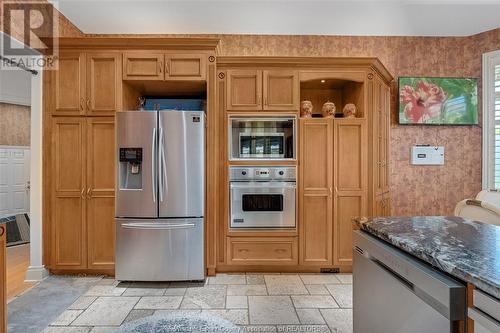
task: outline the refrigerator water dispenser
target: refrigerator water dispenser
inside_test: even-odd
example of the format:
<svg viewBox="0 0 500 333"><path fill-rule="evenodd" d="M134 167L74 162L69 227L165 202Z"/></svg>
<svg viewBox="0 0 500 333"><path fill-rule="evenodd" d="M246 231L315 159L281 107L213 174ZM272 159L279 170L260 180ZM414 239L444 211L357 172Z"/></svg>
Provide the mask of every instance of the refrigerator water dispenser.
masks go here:
<svg viewBox="0 0 500 333"><path fill-rule="evenodd" d="M142 148L120 148L119 151L119 182L121 190L138 190L142 189Z"/></svg>

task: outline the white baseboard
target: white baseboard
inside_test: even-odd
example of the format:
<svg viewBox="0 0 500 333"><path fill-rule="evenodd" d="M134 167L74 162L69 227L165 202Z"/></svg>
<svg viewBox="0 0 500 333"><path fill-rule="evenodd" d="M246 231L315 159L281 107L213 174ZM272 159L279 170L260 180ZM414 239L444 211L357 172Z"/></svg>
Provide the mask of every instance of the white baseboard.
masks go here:
<svg viewBox="0 0 500 333"><path fill-rule="evenodd" d="M26 277L25 281L28 282L36 282L41 281L46 278L49 274L50 273L46 270L44 266L29 266L26 273Z"/></svg>

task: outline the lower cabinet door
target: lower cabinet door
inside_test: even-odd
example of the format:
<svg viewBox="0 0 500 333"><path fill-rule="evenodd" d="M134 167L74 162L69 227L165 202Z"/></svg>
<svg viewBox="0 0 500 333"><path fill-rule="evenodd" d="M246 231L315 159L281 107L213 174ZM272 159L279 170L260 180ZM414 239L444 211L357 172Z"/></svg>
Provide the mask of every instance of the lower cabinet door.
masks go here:
<svg viewBox="0 0 500 333"><path fill-rule="evenodd" d="M261 265L265 264L280 265L296 265L298 262L298 254L297 241L296 237L229 237L227 246L228 252L228 263L235 265Z"/></svg>
<svg viewBox="0 0 500 333"><path fill-rule="evenodd" d="M56 197L53 204L54 214L54 242L53 246L54 252L54 256L53 261L55 269L85 269L87 264L86 260L85 231L85 201L80 196L76 197Z"/></svg>
<svg viewBox="0 0 500 333"><path fill-rule="evenodd" d="M185 219L144 220L132 219L117 219L116 230L116 279L128 281L166 281L189 280L204 280L204 218L187 218Z"/></svg>
<svg viewBox="0 0 500 333"><path fill-rule="evenodd" d="M115 248L115 220L114 197L92 197L87 202L87 236L88 269L108 269L112 270L114 268Z"/></svg>

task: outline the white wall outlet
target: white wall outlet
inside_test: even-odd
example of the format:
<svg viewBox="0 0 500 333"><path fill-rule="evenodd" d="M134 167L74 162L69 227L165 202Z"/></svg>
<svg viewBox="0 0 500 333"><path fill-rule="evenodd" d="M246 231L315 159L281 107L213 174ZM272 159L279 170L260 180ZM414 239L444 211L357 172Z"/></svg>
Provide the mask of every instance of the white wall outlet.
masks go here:
<svg viewBox="0 0 500 333"><path fill-rule="evenodd" d="M442 146L418 145L412 147L411 152L411 165L444 165L444 147Z"/></svg>

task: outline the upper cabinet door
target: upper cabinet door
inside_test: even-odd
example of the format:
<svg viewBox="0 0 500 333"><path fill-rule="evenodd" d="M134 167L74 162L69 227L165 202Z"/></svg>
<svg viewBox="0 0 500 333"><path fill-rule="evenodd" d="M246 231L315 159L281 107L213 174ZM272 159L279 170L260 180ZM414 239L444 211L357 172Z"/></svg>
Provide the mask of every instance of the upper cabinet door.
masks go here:
<svg viewBox="0 0 500 333"><path fill-rule="evenodd" d="M86 106L88 115L113 115L116 111L120 109L121 99L121 53L91 53L87 55L87 95Z"/></svg>
<svg viewBox="0 0 500 333"><path fill-rule="evenodd" d="M247 111L262 110L262 71L258 70L227 70L227 98L227 110L242 111Z"/></svg>
<svg viewBox="0 0 500 333"><path fill-rule="evenodd" d="M280 110L289 111L294 111L299 110L299 80L297 71L283 70L263 70L263 95L264 99L263 108L265 110L280 111Z"/></svg>
<svg viewBox="0 0 500 333"><path fill-rule="evenodd" d="M167 54L165 57L165 80L206 80L206 56L203 54Z"/></svg>
<svg viewBox="0 0 500 333"><path fill-rule="evenodd" d="M52 114L59 115L85 115L85 54L81 53L65 53L60 55L59 62L59 67L55 74L55 109Z"/></svg>
<svg viewBox="0 0 500 333"><path fill-rule="evenodd" d="M123 80L163 80L165 76L164 73L164 53L136 52L128 52L123 55Z"/></svg>

